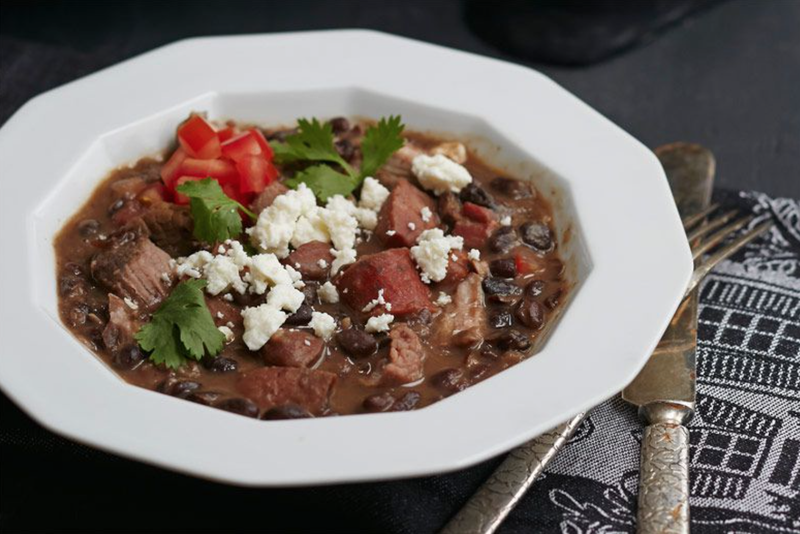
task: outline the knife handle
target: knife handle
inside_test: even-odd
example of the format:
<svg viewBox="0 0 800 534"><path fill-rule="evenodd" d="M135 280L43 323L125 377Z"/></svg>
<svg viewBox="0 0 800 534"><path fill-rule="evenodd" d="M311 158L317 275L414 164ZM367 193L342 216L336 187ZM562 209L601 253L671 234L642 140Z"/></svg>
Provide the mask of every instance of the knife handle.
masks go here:
<svg viewBox="0 0 800 534"><path fill-rule="evenodd" d="M648 405L644 415L650 424L645 427L641 447L641 462L637 520L637 533L642 534L689 534L689 431L682 423L691 417L691 408L679 405L655 403L659 406Z"/></svg>

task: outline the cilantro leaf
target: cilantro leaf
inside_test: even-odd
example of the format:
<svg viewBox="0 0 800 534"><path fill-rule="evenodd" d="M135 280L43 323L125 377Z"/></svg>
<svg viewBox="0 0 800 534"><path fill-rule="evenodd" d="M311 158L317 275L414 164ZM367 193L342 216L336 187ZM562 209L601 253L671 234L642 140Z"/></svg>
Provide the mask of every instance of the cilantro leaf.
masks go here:
<svg viewBox="0 0 800 534"><path fill-rule="evenodd" d="M207 352L211 356L218 354L224 346L225 337L216 327L204 299L202 289L206 284L206 280L189 280L179 284L154 314L150 322L145 324L134 336L143 350L150 353L150 360L157 364L163 364L172 369L180 367L189 358L200 361Z"/></svg>
<svg viewBox="0 0 800 534"><path fill-rule="evenodd" d="M300 171L292 178L285 181L287 186L296 187L301 183L306 183L312 190L320 201L325 202L331 196L338 194L346 196L358 188L366 177L374 174L388 159L397 150L403 146L404 140L401 134L404 128L399 115L380 119L377 125L368 128L362 142L361 149L363 158L360 170L356 172L336 151L331 123L320 123L316 118L298 120L298 133L287 137L284 142L272 142L272 146L276 161L282 164L302 162L318 163ZM338 165L345 173L340 172L329 164Z"/></svg>
<svg viewBox="0 0 800 534"><path fill-rule="evenodd" d="M242 231L242 222L238 212L240 210L255 220L256 215L236 201L225 195L218 182L210 177L199 181L189 181L178 186L176 190L190 198L190 208L194 223L194 236L199 240L210 243L219 242L238 236Z"/></svg>
<svg viewBox="0 0 800 534"><path fill-rule="evenodd" d="M337 194L345 196L349 195L357 186L357 182L354 177L343 174L324 164L319 164L307 168L299 172L293 177L285 181L284 184L295 189L300 183L305 183L314 193L321 202L327 202L328 198Z"/></svg>
<svg viewBox="0 0 800 534"><path fill-rule="evenodd" d="M361 148L363 156L360 171L361 180L374 174L389 158L392 154L403 146L404 140L401 134L404 128L400 116L391 116L387 119L382 117L376 126L368 128L362 141Z"/></svg>

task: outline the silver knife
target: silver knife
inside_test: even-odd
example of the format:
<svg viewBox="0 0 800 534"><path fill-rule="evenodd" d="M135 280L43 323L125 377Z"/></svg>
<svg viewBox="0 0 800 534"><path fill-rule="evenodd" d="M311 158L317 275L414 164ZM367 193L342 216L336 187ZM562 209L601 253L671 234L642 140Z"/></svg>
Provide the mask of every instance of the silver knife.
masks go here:
<svg viewBox="0 0 800 534"><path fill-rule="evenodd" d="M684 534L689 532L689 432L686 426L694 413L695 403L697 320L698 297L696 288L682 302L653 354L637 377L622 392L623 399L639 407L639 413L646 424L641 445L641 462L637 520L637 533L642 534ZM660 147L656 153L664 167L681 216L686 217L700 212L709 206L716 162L707 149L694 145L676 144Z"/></svg>

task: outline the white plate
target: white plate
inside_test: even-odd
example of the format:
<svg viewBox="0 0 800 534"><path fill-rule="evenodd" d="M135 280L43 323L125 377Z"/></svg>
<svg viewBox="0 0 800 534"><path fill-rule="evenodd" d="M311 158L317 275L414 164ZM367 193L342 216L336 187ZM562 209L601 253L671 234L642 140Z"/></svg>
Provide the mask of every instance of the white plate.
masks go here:
<svg viewBox="0 0 800 534"><path fill-rule="evenodd" d="M296 485L402 477L459 469L507 450L616 393L634 377L657 342L681 296L692 267L689 249L662 170L651 151L545 76L521 66L369 31L336 31L186 40L148 53L36 97L15 114L0 131L0 156L4 193L0 198L2 273L0 277L0 387L34 419L55 432L105 450L186 473L244 485ZM518 176L535 176L541 191L553 199L558 211L557 230L562 240L568 227L572 236L561 248L570 263L570 278L579 283L563 316L540 354L450 398L418 411L267 423L230 414L127 385L74 338L58 321L52 236L111 168L163 149L174 136L174 127L192 110L208 110L212 118L230 118L267 124L288 123L301 116L359 115L377 117L399 112L410 129L452 132L472 140L488 158Z"/></svg>

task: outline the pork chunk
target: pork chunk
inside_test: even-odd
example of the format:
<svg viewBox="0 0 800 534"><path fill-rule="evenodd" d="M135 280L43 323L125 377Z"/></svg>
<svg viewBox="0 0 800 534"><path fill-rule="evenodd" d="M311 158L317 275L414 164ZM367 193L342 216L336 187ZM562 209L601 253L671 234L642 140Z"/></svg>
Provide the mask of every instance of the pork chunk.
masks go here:
<svg viewBox="0 0 800 534"><path fill-rule="evenodd" d="M411 169L413 160L415 156L426 153L419 147L412 142L407 141L405 145L395 152L377 172L375 177L385 186L390 189L403 182L414 179Z"/></svg>
<svg viewBox="0 0 800 534"><path fill-rule="evenodd" d="M158 305L167 295L171 286L171 276L170 255L155 245L148 237L137 236L132 232L128 232L114 239L109 247L95 255L90 264L92 276L99 282L119 296L131 298L138 305L150 310Z"/></svg>
<svg viewBox="0 0 800 534"><path fill-rule="evenodd" d="M452 343L458 346L470 346L475 345L485 337L487 326L487 319L482 286L482 276L471 272L457 287L452 302L447 305L440 317L434 337L439 344L446 345Z"/></svg>
<svg viewBox="0 0 800 534"><path fill-rule="evenodd" d="M311 365L317 360L323 349L324 343L320 338L306 331L290 329L280 329L273 335L265 346L261 348L260 352L265 363L269 365L303 368Z"/></svg>
<svg viewBox="0 0 800 534"><path fill-rule="evenodd" d="M147 228L151 241L170 255L174 257L189 255L192 251L192 239L193 223L188 207L165 202L158 202L142 213L141 217Z"/></svg>
<svg viewBox="0 0 800 534"><path fill-rule="evenodd" d="M284 264L291 266L301 273L303 280L323 280L327 279L334 258L331 252L331 244L320 241L312 241L302 245L291 253L284 261Z"/></svg>
<svg viewBox="0 0 800 534"><path fill-rule="evenodd" d="M377 297L382 289L384 302L391 304L391 310L385 305L378 305L367 311L372 315L379 315L386 312L398 317L416 313L426 309L431 311L435 309L431 301L428 287L421 280L407 248L397 248L365 256L349 267L336 282L341 300L354 310L360 312Z"/></svg>
<svg viewBox="0 0 800 534"><path fill-rule="evenodd" d="M382 381L387 384L394 384L398 385L413 382L423 377L425 352L418 336L411 328L404 324L397 324L391 330L389 335L390 339L389 361L383 369Z"/></svg>
<svg viewBox="0 0 800 534"><path fill-rule="evenodd" d="M419 235L424 231L439 226L439 220L435 203L432 198L409 182L404 180L397 184L383 205L378 216L378 223L375 229L375 233L387 247L409 247L414 245ZM424 207L430 211L427 221L423 220L422 212Z"/></svg>
<svg viewBox="0 0 800 534"><path fill-rule="evenodd" d="M109 293L108 298L109 321L104 329L102 333L102 338L107 349L113 353L127 346L136 344L134 337L135 333L140 329L140 323L136 318L133 310L120 298L113 293Z"/></svg>
<svg viewBox="0 0 800 534"><path fill-rule="evenodd" d="M276 407L291 404L298 405L315 415L321 415L326 408L337 379L335 374L325 371L286 367L266 367L252 370L244 373L238 382L238 389L240 393L257 404L262 411Z"/></svg>

